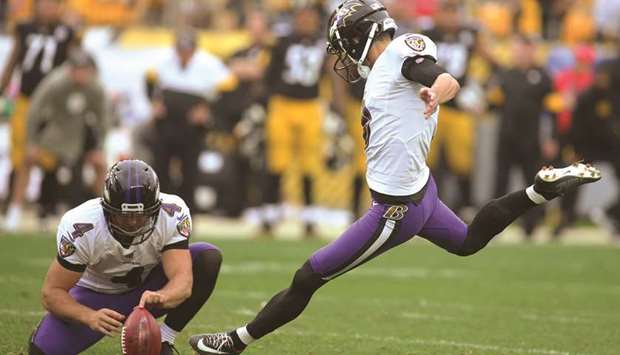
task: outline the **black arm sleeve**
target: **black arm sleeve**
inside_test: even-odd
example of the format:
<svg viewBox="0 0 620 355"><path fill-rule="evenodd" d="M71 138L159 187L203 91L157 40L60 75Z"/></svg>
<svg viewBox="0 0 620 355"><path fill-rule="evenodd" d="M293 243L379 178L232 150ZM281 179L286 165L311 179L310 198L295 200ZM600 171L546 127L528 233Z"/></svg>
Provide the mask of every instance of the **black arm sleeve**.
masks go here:
<svg viewBox="0 0 620 355"><path fill-rule="evenodd" d="M67 261L59 255L57 255L57 260L60 265L67 269L71 271L78 272L84 272L86 268L86 265L74 264Z"/></svg>
<svg viewBox="0 0 620 355"><path fill-rule="evenodd" d="M188 239L186 239L175 243L166 245L162 250L162 252L172 249L189 249L189 243Z"/></svg>
<svg viewBox="0 0 620 355"><path fill-rule="evenodd" d="M439 75L447 72L444 68L435 63L433 59L429 57L410 57L404 61L401 71L403 76L409 80L419 83L427 87L431 87Z"/></svg>

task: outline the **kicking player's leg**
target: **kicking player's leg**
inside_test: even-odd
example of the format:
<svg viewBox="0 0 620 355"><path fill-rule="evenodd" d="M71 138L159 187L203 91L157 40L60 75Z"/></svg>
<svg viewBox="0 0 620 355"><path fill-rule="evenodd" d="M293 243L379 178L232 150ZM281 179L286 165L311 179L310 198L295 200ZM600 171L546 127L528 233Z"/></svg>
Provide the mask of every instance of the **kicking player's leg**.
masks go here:
<svg viewBox="0 0 620 355"><path fill-rule="evenodd" d="M491 201L480 210L470 225L468 226L451 210L440 200L426 224L419 235L451 253L462 256L472 255L486 246L494 236L498 234L529 209L537 205L529 199L525 191L519 191Z"/></svg>
<svg viewBox="0 0 620 355"><path fill-rule="evenodd" d="M314 253L296 273L290 286L275 295L250 323L229 333L199 335L190 337L190 345L200 354L240 354L248 344L272 332L298 317L303 311L316 291L327 282L363 264L394 247L407 241L419 232L436 204L438 190L431 179L423 199L417 203L410 203L403 205L374 204L367 213L336 240Z"/></svg>
<svg viewBox="0 0 620 355"><path fill-rule="evenodd" d="M543 169L537 174L535 184L526 189L509 194L491 201L482 208L469 226L463 222L448 208L440 200L419 235L452 253L462 256L472 255L486 246L495 236L501 232L516 219L534 207L562 195L566 192L580 185L600 180L600 171L582 164L576 164L563 169Z"/></svg>

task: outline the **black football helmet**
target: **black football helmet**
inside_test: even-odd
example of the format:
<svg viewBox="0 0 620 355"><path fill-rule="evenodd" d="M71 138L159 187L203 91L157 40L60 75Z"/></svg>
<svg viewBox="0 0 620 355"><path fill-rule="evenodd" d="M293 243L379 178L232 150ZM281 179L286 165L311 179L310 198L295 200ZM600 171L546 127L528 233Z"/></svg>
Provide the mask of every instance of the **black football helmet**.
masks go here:
<svg viewBox="0 0 620 355"><path fill-rule="evenodd" d="M103 209L108 228L113 237L125 248L142 243L148 239L154 231L161 205L159 180L154 170L145 162L138 160L126 160L118 162L111 167L106 176L102 202Z"/></svg>
<svg viewBox="0 0 620 355"><path fill-rule="evenodd" d="M345 0L333 13L329 21L327 50L329 54L339 56L334 65L334 71L347 82L354 83L368 76L370 68L364 64L374 39L378 35L388 31L393 38L398 27L395 22L390 16L382 3L376 0Z"/></svg>

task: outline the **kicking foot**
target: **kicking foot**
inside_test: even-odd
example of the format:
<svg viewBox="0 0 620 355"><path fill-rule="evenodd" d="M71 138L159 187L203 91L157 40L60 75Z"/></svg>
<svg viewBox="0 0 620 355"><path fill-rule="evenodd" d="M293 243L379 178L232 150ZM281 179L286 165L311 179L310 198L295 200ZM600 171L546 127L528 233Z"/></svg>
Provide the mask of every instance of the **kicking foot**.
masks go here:
<svg viewBox="0 0 620 355"><path fill-rule="evenodd" d="M196 353L200 355L210 354L233 355L240 354L243 350L236 346L233 338L227 333L216 333L212 334L204 334L191 336L189 340L189 344Z"/></svg>
<svg viewBox="0 0 620 355"><path fill-rule="evenodd" d="M567 192L581 185L589 183L595 182L601 179L601 173L598 169L588 164L580 163L576 163L564 168L543 167L537 174L535 178L534 190L548 200L564 195Z"/></svg>

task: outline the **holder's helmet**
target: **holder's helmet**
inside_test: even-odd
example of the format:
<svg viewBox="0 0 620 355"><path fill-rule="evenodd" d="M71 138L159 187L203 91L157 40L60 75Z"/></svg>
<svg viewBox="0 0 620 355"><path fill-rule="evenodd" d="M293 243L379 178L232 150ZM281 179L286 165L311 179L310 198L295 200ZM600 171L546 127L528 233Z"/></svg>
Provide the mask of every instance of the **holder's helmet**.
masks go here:
<svg viewBox="0 0 620 355"><path fill-rule="evenodd" d="M154 231L161 205L159 180L154 170L145 162L138 160L124 160L113 165L108 172L105 181L102 203L104 213L108 228L113 237L125 248L142 243L148 239Z"/></svg>

